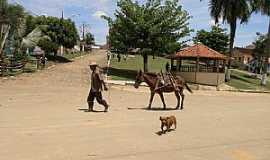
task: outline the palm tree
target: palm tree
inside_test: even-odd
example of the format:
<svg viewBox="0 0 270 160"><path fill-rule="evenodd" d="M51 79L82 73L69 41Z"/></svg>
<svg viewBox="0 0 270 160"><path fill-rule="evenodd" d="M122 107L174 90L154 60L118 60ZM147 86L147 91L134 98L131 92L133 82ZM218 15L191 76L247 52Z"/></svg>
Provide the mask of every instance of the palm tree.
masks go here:
<svg viewBox="0 0 270 160"><path fill-rule="evenodd" d="M20 45L20 41L21 41L24 29L23 25L24 23L25 12L23 7L17 4L8 4L7 0L0 0L0 11L1 15L0 20L0 32L1 30L0 37L0 57L3 58L3 50L6 40L11 33L17 36L16 39L16 51Z"/></svg>
<svg viewBox="0 0 270 160"><path fill-rule="evenodd" d="M9 33L10 27L10 25L8 25L8 14L7 16L8 9L8 5L7 0L0 0L0 16L1 14L0 21L0 59L2 56L2 51L5 43L5 39L6 40Z"/></svg>
<svg viewBox="0 0 270 160"><path fill-rule="evenodd" d="M39 41L42 40L49 40L49 41L51 40L49 36L46 35L41 31L44 30L49 27L46 25L40 25L38 26L37 26L34 30L24 37L21 43L21 48L33 48L38 45Z"/></svg>
<svg viewBox="0 0 270 160"><path fill-rule="evenodd" d="M26 15L25 11L23 7L17 4L13 5L10 4L9 7L9 12L8 12L10 24L11 28L10 29L11 36L13 36L13 45L15 49L14 48L13 55L14 55L20 51L20 47L21 43L22 40L26 30L25 21L25 15Z"/></svg>
<svg viewBox="0 0 270 160"><path fill-rule="evenodd" d="M251 13L251 9L250 5L249 0L210 0L209 2L210 14L213 19L214 17L215 23L217 23L222 20L224 24L225 22L229 24L230 26L230 42L229 55L230 59L229 60L228 69L230 69L231 65L231 60L233 51L235 36L238 22L239 20L241 24L243 23L247 23ZM227 80L231 79L228 75Z"/></svg>
<svg viewBox="0 0 270 160"><path fill-rule="evenodd" d="M264 16L265 15L269 16L270 19L270 3L270 1L268 0L252 0L252 4L253 10L257 12L261 12ZM265 50L266 56L265 60L264 75L262 79L262 83L260 84L265 85L266 85L267 81L267 72L268 64L268 60L270 56L270 20L269 21L268 31L267 40L267 44Z"/></svg>

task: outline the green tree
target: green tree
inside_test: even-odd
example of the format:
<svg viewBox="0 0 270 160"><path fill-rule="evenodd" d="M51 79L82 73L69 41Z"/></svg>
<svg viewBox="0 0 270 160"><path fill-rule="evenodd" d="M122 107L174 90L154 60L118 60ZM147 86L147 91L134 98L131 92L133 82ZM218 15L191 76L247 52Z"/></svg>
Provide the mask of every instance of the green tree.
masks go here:
<svg viewBox="0 0 270 160"><path fill-rule="evenodd" d="M253 43L255 46L255 55L253 55L257 58L260 65L260 69L261 68L264 70L262 71L266 71L268 66L268 62L267 65L263 65L265 61L268 57L268 53L266 47L267 49L268 38L267 34L265 34L257 33L257 39Z"/></svg>
<svg viewBox="0 0 270 160"><path fill-rule="evenodd" d="M252 43L255 45L255 51L256 55L254 56L261 56L265 57L267 56L267 52L266 47L267 49L267 44L268 38L266 34L257 33L257 37L258 36L256 40Z"/></svg>
<svg viewBox="0 0 270 160"><path fill-rule="evenodd" d="M85 39L85 41L87 45L91 45L95 44L95 42L94 35L90 33L87 33Z"/></svg>
<svg viewBox="0 0 270 160"><path fill-rule="evenodd" d="M37 45L45 51L45 53L57 53L57 51L59 47L59 46L58 44L53 42L49 39L47 39L43 38L45 39L40 39Z"/></svg>
<svg viewBox="0 0 270 160"><path fill-rule="evenodd" d="M212 16L217 24L222 19L223 23L227 22L230 26L230 35L229 54L230 58L228 68L232 67L231 66L231 60L233 52L234 43L237 26L238 21L240 21L240 23L247 23L251 13L251 10L249 0L210 0L209 3L210 12L211 18ZM228 76L228 80L230 79Z"/></svg>
<svg viewBox="0 0 270 160"><path fill-rule="evenodd" d="M253 11L254 9L256 12L260 12L264 15L267 15L270 19L270 1L268 0L251 0L252 2ZM269 18L268 34L267 32L266 44L264 53L266 54L265 59L264 75L262 79L262 85L266 85L267 83L267 72L268 64L268 60L270 56L270 20Z"/></svg>
<svg viewBox="0 0 270 160"><path fill-rule="evenodd" d="M220 28L220 26L212 26L212 30L210 31L203 30L199 30L193 40L195 44L196 43L199 42L213 49L222 53L223 53L227 52L229 44L229 36L226 32L226 29Z"/></svg>
<svg viewBox="0 0 270 160"><path fill-rule="evenodd" d="M125 54L127 53L129 49L139 49L139 53L143 56L144 66L144 71L148 71L148 55L156 55L169 54L173 53L181 48L181 46L187 41L181 41L181 39L189 35L192 30L187 26L189 25L188 20L191 18L187 12L183 10L181 5L179 4L179 0L147 0L144 4L140 5L138 1L134 2L131 0L120 0L117 5L119 9L116 11L114 20L109 17L103 17L108 21L110 29L109 32L109 44L113 52Z"/></svg>
<svg viewBox="0 0 270 160"><path fill-rule="evenodd" d="M48 38L44 39L39 43L38 42L39 45L43 50L48 51L47 53L53 52L56 56L57 52L57 49L55 48L59 48L62 44L65 48L72 48L76 45L79 38L79 36L74 22L73 22L69 19L62 19L55 17L51 17L39 16L37 17L29 16L26 21L26 25L29 30L26 32L30 32L33 29L37 28L39 26L48 26L46 27L42 27L42 31L45 35L49 37L49 40ZM53 47L51 49L47 48L49 47Z"/></svg>
<svg viewBox="0 0 270 160"><path fill-rule="evenodd" d="M25 22L26 28L25 35L27 35L31 33L37 26L36 25L36 18L32 15L27 15L26 18Z"/></svg>

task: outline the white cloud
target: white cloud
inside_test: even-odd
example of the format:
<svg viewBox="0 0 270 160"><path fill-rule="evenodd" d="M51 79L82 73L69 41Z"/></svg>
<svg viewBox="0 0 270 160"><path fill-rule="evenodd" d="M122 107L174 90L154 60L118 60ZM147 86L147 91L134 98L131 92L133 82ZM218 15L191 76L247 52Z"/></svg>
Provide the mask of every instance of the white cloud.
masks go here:
<svg viewBox="0 0 270 160"><path fill-rule="evenodd" d="M210 25L213 26L215 26L216 25L215 20L211 19L210 21Z"/></svg>
<svg viewBox="0 0 270 160"><path fill-rule="evenodd" d="M220 18L218 19L218 23L216 24L214 19L211 19L209 23L210 23L211 26L216 26L214 25L220 24L224 21L222 20L224 19Z"/></svg>
<svg viewBox="0 0 270 160"><path fill-rule="evenodd" d="M97 11L92 15L96 18L101 18L101 16L107 16L107 14L103 11Z"/></svg>

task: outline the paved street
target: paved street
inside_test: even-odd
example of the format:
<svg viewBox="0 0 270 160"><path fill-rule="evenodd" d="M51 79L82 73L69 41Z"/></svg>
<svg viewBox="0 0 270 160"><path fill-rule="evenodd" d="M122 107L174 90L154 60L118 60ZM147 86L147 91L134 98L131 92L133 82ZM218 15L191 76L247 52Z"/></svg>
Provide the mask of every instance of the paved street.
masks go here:
<svg viewBox="0 0 270 160"><path fill-rule="evenodd" d="M110 91L103 94L111 106L108 113L99 112L91 113L84 112L87 107L86 100L89 89L89 70L87 65L91 59L104 64L105 56L105 51L97 51L95 54L80 58L71 63L61 64L47 70L41 71L32 75L22 75L13 80L0 80L0 160L129 160L162 160L166 159L173 160L269 160L270 154L270 94L252 94L231 92L197 91L193 94L186 93L185 109L183 111L177 110L158 110L162 106L159 97L155 97L153 105L154 109L149 111L144 109L148 105L149 93L146 87L136 90L132 87L110 86ZM160 130L159 116L175 115L178 121L177 129L161 136L157 134ZM166 94L165 99L169 108L175 108L176 100L173 94ZM103 111L102 106L96 105L96 111Z"/></svg>

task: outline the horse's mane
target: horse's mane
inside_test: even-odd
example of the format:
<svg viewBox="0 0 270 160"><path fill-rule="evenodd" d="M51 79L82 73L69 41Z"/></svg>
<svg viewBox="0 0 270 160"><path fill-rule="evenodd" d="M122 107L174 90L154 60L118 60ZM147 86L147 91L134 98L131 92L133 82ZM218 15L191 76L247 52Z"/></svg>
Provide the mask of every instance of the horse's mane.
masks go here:
<svg viewBox="0 0 270 160"><path fill-rule="evenodd" d="M150 75L148 76L156 77L157 75L157 73L153 72L147 72L144 74Z"/></svg>

